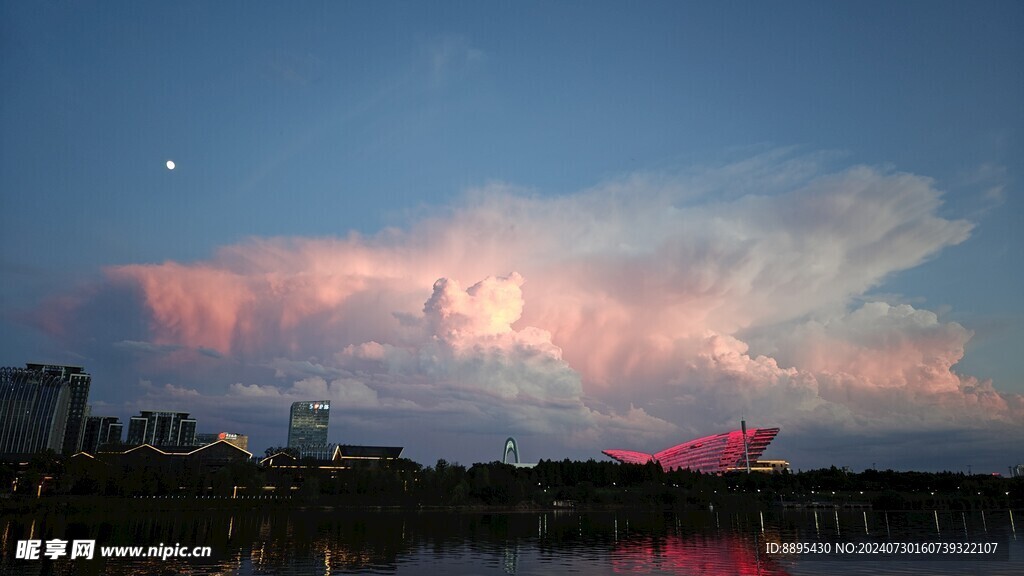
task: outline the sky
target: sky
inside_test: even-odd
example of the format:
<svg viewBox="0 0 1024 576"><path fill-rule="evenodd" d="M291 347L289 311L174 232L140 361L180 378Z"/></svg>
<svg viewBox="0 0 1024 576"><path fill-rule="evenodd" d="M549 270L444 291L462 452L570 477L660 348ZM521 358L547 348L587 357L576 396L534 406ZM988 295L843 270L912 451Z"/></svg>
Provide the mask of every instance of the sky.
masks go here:
<svg viewBox="0 0 1024 576"><path fill-rule="evenodd" d="M39 362L81 365L92 374L91 413L127 419L141 410L185 410L198 419L198 431L247 433L253 453L286 443L289 404L301 400L331 400L330 442L405 446L405 456L428 465L441 458L466 464L500 459L505 437L516 436L524 460L603 458L603 448L655 452L682 441L747 425L782 428L764 457L789 459L795 469L836 467L999 472L1024 461L1024 277L1022 171L1024 152L1024 6L1018 2L543 2L320 2L0 2L0 366Z"/></svg>

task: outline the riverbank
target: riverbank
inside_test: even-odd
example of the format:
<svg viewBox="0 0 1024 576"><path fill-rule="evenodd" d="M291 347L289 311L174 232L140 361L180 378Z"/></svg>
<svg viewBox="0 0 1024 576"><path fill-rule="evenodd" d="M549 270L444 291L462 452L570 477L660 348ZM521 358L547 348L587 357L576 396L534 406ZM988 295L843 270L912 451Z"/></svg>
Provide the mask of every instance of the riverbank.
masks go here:
<svg viewBox="0 0 1024 576"><path fill-rule="evenodd" d="M286 496L247 497L178 495L174 496L76 496L60 495L39 497L9 497L0 499L0 515L33 513L38 512L86 513L101 510L170 510L191 511L214 510L276 510L285 509L308 510L368 510L413 512L420 511L513 513L518 512L557 512L580 511L649 510L743 512L755 510L786 509L858 509L882 511L936 510L941 511L961 511L965 508L950 505L929 507L883 508L873 507L870 501L833 501L823 500L770 502L748 496L730 495L718 501L699 506L660 503L580 502L562 501L557 505L523 501L516 505L491 505L479 503L459 505L435 505L412 502L384 504L352 502L350 498L341 499L324 496L314 499ZM908 501L915 495L907 494L893 501ZM1014 508L988 507L976 510L1008 510ZM933 504L956 503L951 501L940 501ZM1024 513L1016 512L1023 518Z"/></svg>

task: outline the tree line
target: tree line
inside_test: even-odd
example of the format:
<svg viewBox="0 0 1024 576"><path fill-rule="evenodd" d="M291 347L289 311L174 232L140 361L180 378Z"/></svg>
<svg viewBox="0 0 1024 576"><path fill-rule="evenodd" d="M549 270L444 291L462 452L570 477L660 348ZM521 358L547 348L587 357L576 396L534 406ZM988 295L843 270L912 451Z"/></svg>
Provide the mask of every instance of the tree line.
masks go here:
<svg viewBox="0 0 1024 576"><path fill-rule="evenodd" d="M636 465L605 461L545 461L529 468L494 462L466 466L441 460L428 467L404 458L346 470L328 470L311 461L283 471L263 467L252 461L238 462L218 468L195 466L107 466L86 458L66 459L53 453L37 455L25 470L17 472L10 466L0 466L0 492L11 492L16 477L19 493L35 495L35 485L44 484L47 494L122 496L198 495L219 496L273 494L309 502L345 505L539 507L562 505L587 506L667 506L687 508L770 506L870 506L876 509L983 509L1024 507L1024 479L946 472L903 472L871 469L856 473L834 467L793 473L769 474L736 472L718 475L681 470L664 471L658 463Z"/></svg>

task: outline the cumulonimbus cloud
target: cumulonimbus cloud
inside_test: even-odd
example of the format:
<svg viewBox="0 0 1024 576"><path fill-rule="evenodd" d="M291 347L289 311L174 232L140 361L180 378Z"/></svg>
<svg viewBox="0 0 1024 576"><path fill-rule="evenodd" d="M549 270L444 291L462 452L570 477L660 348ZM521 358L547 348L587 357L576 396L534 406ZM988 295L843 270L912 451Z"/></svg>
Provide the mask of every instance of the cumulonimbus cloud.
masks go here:
<svg viewBox="0 0 1024 576"><path fill-rule="evenodd" d="M205 262L117 266L106 271L110 284L138 290L150 321L151 350L181 347L255 361L286 383L250 382L203 392L251 399L316 390L364 410L463 411L475 425L556 433L582 441L605 440L607 433L663 438L725 425L756 405L772 414L772 423L830 420L850 429L915 421L938 427L951 421L1018 422L1024 413L1021 398L954 371L971 333L924 310L877 301L850 307L893 274L913 267L969 237L972 223L940 217L941 194L927 177L860 166L828 173L810 161L769 155L738 164L681 175L639 175L566 196L540 196L499 184L468 192L460 204L401 230L336 238L255 238L223 248ZM752 354L742 336L752 330L766 354Z"/></svg>

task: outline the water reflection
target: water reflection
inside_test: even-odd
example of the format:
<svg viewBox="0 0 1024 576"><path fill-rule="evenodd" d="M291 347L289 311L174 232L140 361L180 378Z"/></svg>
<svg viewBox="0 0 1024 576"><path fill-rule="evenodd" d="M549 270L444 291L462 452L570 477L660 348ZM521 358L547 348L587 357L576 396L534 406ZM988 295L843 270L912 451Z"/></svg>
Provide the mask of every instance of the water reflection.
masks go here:
<svg viewBox="0 0 1024 576"><path fill-rule="evenodd" d="M768 511L679 513L656 510L509 512L505 513L337 509L166 510L134 507L122 509L68 510L0 516L0 574L180 574L267 575L371 573L438 574L546 574L572 571L590 574L714 574L765 575L828 573L852 575L882 573L903 574L1024 573L1024 542L1017 541L1014 520L1007 511L971 512ZM764 542L899 540L923 541L948 538L1000 541L1012 547L1009 561L979 563L947 562L932 566L919 563L809 562L798 557L766 554ZM92 560L14 560L16 541L28 539L94 539L101 546L155 546L161 544L212 547L214 557L201 559L99 558Z"/></svg>
<svg viewBox="0 0 1024 576"><path fill-rule="evenodd" d="M612 566L616 573L667 573L683 575L745 575L779 576L788 574L775 559L765 557L759 553L758 544L754 539L745 539L733 534L697 534L682 538L646 538L617 545L613 553Z"/></svg>

